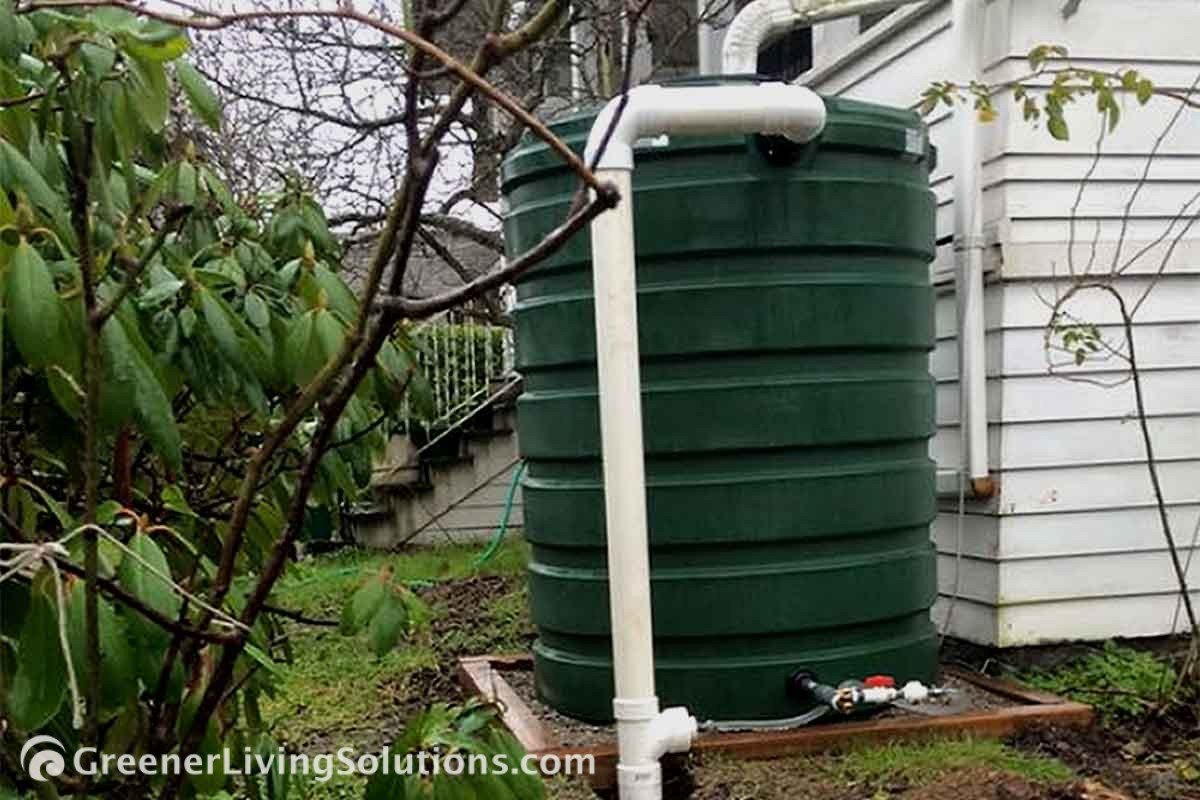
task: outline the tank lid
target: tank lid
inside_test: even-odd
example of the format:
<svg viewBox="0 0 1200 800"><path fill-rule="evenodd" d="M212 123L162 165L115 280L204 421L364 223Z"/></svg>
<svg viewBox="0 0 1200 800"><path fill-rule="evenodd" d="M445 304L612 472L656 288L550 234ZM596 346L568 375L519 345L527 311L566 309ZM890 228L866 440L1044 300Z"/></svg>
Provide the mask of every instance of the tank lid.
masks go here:
<svg viewBox="0 0 1200 800"><path fill-rule="evenodd" d="M915 161L928 160L931 170L936 164L936 154L929 142L926 126L920 116L912 110L838 97L822 95L828 111L827 125L821 135L810 144L824 149L887 152ZM567 169L545 143L527 131L519 144L505 159L501 168L501 181L504 192L539 173ZM602 107L598 105L565 113L549 118L548 127L576 152L581 154L593 122ZM667 81L663 85L714 85L763 81L767 79L754 76L701 76ZM743 146L747 137L740 135L706 137L704 147ZM657 148L657 153L669 149Z"/></svg>

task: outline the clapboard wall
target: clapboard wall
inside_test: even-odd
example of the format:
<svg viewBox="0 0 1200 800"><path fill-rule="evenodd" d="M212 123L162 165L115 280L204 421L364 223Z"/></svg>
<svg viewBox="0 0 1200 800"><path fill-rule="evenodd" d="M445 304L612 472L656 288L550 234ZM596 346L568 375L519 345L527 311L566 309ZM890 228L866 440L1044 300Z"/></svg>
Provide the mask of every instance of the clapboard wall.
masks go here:
<svg viewBox="0 0 1200 800"><path fill-rule="evenodd" d="M986 303L990 462L1000 493L986 504L967 500L962 516L951 490L935 527L942 598L935 613L959 637L1000 645L1162 634L1181 627L1177 587L1158 519L1136 418L1134 395L1120 360L1049 367L1045 331L1054 297L1071 285L1071 271L1108 274L1115 263L1123 268L1115 284L1131 301L1146 296L1136 316L1135 338L1169 514L1184 560L1190 558L1200 519L1200 225L1187 229L1181 213L1200 211L1200 110L1185 111L1163 137L1178 104L1158 97L1142 108L1130 96L1119 129L1104 138L1098 160L1099 119L1090 100L1070 110L1071 141L1056 142L1042 129L1032 128L1004 99L1000 119L982 128L984 221L988 242ZM997 83L1026 75L1028 50L1043 41L1066 45L1074 63L1102 69L1136 67L1162 87L1187 93L1200 74L1200 4L1189 0L1085 0L1070 20L1060 16L1061 3L1044 0L996 0L987 4L984 55L986 81ZM948 2L904 8L861 35L853 21L830 23L815 34L816 67L801 79L820 91L899 105L912 105L930 81L958 78ZM952 251L946 244L935 261L938 345L930 364L938 385L938 433L931 447L950 489L961 458ZM938 238L953 235L953 167L958 156L950 115L939 110L929 122L941 158L932 182L939 199ZM1115 345L1123 339L1113 302L1094 292L1072 301L1071 314L1096 324Z"/></svg>

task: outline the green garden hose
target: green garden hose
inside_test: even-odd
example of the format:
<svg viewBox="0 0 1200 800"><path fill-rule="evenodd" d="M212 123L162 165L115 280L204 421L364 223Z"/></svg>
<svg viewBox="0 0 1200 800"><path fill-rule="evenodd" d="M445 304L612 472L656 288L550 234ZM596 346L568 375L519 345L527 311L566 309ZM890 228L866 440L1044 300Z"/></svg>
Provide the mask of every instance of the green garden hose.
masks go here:
<svg viewBox="0 0 1200 800"><path fill-rule="evenodd" d="M483 551L472 561L473 570L478 571L493 559L503 544L510 522L517 489L526 470L526 462L520 461L515 470L506 494L505 502L498 528ZM435 578L409 579L402 582L407 586L414 589L430 588L443 580ZM339 576L352 574L361 570L360 566L356 565L340 569L330 574ZM299 582L298 587L317 581L325 579L329 576L314 576Z"/></svg>
<svg viewBox="0 0 1200 800"><path fill-rule="evenodd" d="M478 556L473 563L474 568L478 570L488 563L499 550L504 540L509 524L517 489L526 469L526 462L521 461L515 471L507 492L505 503L499 526L486 548Z"/></svg>

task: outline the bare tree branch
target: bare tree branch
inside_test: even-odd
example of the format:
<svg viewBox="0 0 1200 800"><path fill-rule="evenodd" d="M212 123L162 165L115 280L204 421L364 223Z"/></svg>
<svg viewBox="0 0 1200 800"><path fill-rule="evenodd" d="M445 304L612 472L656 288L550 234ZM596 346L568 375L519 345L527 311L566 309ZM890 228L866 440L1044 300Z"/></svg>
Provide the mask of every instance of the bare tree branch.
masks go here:
<svg viewBox="0 0 1200 800"><path fill-rule="evenodd" d="M615 187L604 183L606 190L596 194L583 208L576 211L560 226L552 231L540 242L524 254L502 268L440 295L425 299L417 299L395 296L383 296L376 305L381 308L396 311L408 318L417 319L427 317L459 304L472 297L510 282L531 267L553 254L568 240L601 213L615 206L619 199Z"/></svg>

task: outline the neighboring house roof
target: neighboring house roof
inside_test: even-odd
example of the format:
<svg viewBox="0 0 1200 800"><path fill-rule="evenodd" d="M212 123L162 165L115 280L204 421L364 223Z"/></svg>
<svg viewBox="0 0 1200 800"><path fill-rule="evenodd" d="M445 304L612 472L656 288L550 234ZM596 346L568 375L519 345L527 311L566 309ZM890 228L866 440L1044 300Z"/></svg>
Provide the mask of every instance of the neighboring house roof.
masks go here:
<svg viewBox="0 0 1200 800"><path fill-rule="evenodd" d="M405 275L403 290L405 295L413 297L428 297L461 285L466 281L493 268L499 256L494 250L470 239L429 229L461 269L458 271L436 252L434 247L419 239L415 244ZM359 239L349 246L342 260L342 275L355 290L361 288L376 240L372 237Z"/></svg>

